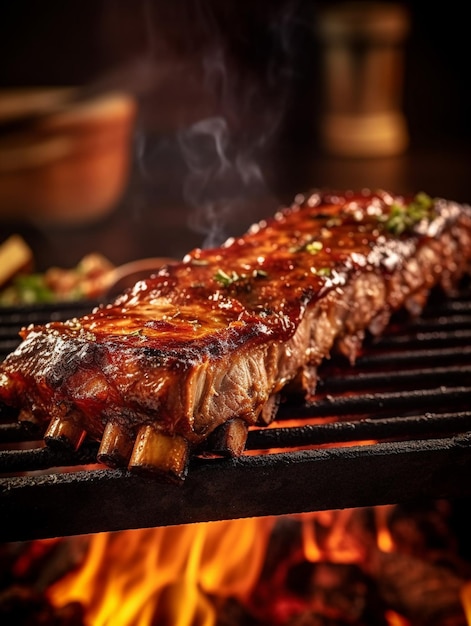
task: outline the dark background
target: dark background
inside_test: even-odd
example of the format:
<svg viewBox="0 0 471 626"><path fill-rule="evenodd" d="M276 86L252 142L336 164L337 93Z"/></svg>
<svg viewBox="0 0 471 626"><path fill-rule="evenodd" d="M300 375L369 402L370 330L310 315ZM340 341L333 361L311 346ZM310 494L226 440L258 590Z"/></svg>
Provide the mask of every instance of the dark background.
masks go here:
<svg viewBox="0 0 471 626"><path fill-rule="evenodd" d="M72 228L56 225L9 221L0 225L1 235L21 231L37 252L40 264L73 264L87 252L98 248L117 263L142 256L161 255L181 256L190 247L207 244L212 219L217 221L219 240L240 231L301 191L314 187L387 187L399 193L422 190L468 203L471 199L471 144L468 22L465 3L401 3L410 11L411 31L406 43L403 106L410 132L410 144L405 154L378 159L349 159L324 155L317 133L322 94L319 42L315 36L318 13L328 3L284 0L251 2L136 0L84 0L76 2L18 0L0 5L0 87L102 85L132 91L139 103L131 178L125 194L111 215L95 223ZM180 134L202 119L223 119L231 139L226 149L236 169L211 185L188 187L188 165L181 150ZM212 208L211 215L201 212L208 203Z"/></svg>

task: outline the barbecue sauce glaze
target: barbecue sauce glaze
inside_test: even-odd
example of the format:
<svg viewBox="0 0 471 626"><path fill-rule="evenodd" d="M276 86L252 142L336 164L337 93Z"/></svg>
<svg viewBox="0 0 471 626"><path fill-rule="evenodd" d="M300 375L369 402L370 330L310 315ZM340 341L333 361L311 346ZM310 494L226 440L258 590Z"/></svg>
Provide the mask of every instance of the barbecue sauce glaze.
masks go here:
<svg viewBox="0 0 471 626"><path fill-rule="evenodd" d="M185 477L187 454L207 440L212 432L236 419L237 433L244 432L239 426L265 423L264 409L285 386L298 376L309 393L315 385L315 369L337 344L354 355L367 329L383 327L392 312L410 302L423 303L429 291L436 283L450 288L469 268L471 257L471 209L446 200L432 200L424 194L406 197L365 190L360 192L316 192L303 196L268 220L256 224L242 237L231 239L217 249L194 249L179 263L162 267L160 271L82 318L25 328L21 330L22 344L0 365L0 400L20 410L20 419L47 423L56 440L69 437L76 448L86 434L102 442L101 458L111 465L150 466Z"/></svg>

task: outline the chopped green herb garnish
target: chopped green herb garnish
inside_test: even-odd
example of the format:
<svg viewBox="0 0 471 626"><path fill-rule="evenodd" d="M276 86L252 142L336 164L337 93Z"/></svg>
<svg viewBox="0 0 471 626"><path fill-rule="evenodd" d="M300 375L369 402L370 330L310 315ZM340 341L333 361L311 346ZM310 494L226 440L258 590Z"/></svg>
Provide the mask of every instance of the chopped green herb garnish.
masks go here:
<svg viewBox="0 0 471 626"><path fill-rule="evenodd" d="M213 278L226 288L236 282L246 281L248 278L248 274L238 274L237 272L233 271L229 274L225 271L219 268ZM264 278L268 276L267 271L260 269L254 269L252 272L252 278Z"/></svg>
<svg viewBox="0 0 471 626"><path fill-rule="evenodd" d="M143 334L143 329L137 329L135 330L130 332L129 335L130 336L135 337L142 336Z"/></svg>
<svg viewBox="0 0 471 626"><path fill-rule="evenodd" d="M318 276L322 276L326 277L331 275L332 271L331 268L327 267L323 267L318 269L316 268L311 268L311 272L318 275Z"/></svg>
<svg viewBox="0 0 471 626"><path fill-rule="evenodd" d="M311 254L316 254L321 251L323 247L323 243L319 241L313 241L305 245L305 250Z"/></svg>
<svg viewBox="0 0 471 626"><path fill-rule="evenodd" d="M432 198L423 192L419 192L409 204L403 205L396 202L391 205L389 214L384 220L386 228L395 235L399 235L406 231L410 230L421 221L425 219L431 219L433 216L433 211L434 203Z"/></svg>
<svg viewBox="0 0 471 626"><path fill-rule="evenodd" d="M253 277L256 278L266 278L268 275L268 273L264 270L259 269L255 269L253 272Z"/></svg>
<svg viewBox="0 0 471 626"><path fill-rule="evenodd" d="M302 244L298 246L291 247L289 250L290 253L296 253L305 251L311 254L317 254L323 248L323 244L321 241L313 240Z"/></svg>
<svg viewBox="0 0 471 626"><path fill-rule="evenodd" d="M223 270L219 268L213 278L218 282L225 287L229 286L241 278L236 272L232 271L230 275Z"/></svg>

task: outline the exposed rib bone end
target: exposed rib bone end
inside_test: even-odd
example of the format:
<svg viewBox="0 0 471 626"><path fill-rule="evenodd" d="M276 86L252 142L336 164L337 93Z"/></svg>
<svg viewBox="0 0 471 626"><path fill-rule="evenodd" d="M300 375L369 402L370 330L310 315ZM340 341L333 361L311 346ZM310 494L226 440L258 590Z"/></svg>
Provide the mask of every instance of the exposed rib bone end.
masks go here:
<svg viewBox="0 0 471 626"><path fill-rule="evenodd" d="M86 431L76 424L71 418L66 419L62 418L54 417L49 424L44 437L45 442L49 447L58 448L69 448L75 450L79 448L86 435Z"/></svg>
<svg viewBox="0 0 471 626"><path fill-rule="evenodd" d="M185 478L188 470L189 452L189 445L185 438L178 435L168 435L156 430L152 425L147 425L140 428L130 459L129 469L140 473L157 474L173 482L182 482Z"/></svg>
<svg viewBox="0 0 471 626"><path fill-rule="evenodd" d="M106 425L97 456L97 461L113 468L124 467L128 465L132 452L134 444L133 439L122 428L118 423L110 422Z"/></svg>
<svg viewBox="0 0 471 626"><path fill-rule="evenodd" d="M241 455L244 451L248 433L248 427L245 421L239 418L234 418L216 428L208 439L208 447L212 452L223 456L236 457Z"/></svg>

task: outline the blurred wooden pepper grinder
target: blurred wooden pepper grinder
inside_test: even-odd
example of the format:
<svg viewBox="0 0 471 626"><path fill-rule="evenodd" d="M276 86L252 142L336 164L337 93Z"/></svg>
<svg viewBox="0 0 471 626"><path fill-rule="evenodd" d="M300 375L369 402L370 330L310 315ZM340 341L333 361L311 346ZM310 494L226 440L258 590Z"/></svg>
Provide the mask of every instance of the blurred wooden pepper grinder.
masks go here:
<svg viewBox="0 0 471 626"><path fill-rule="evenodd" d="M402 108L404 63L404 42L409 30L409 13L402 4L365 1L332 3L319 14L319 35L322 48L324 101L320 124L320 139L326 151L337 156L362 157L390 156L400 154L407 148L409 139L407 124Z"/></svg>

